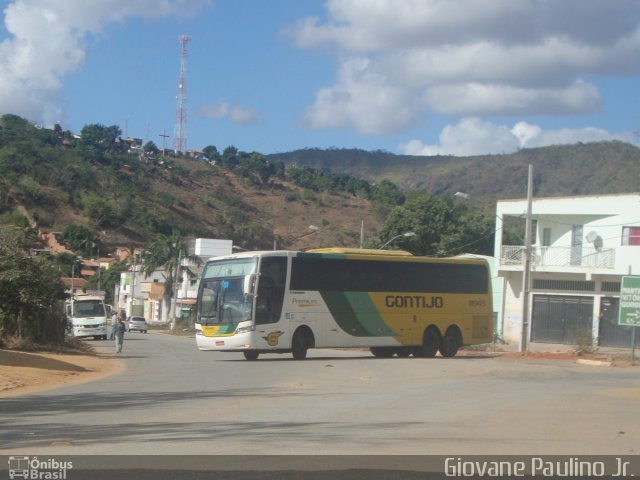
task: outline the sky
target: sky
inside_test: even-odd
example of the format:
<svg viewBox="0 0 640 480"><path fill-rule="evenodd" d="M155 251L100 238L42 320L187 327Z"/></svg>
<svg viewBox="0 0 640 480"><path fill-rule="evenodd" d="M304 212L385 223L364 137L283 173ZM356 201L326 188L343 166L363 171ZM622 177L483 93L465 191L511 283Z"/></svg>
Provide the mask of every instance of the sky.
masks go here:
<svg viewBox="0 0 640 480"><path fill-rule="evenodd" d="M234 146L246 152L277 153L303 148L355 148L413 155L473 155L510 153L522 148L616 139L638 144L640 125L640 0L66 0L0 0L0 114L13 113L48 128L57 123L76 134L87 124L118 125L124 134L170 148L174 142L181 59L180 36L189 35L185 89L186 143L188 149Z"/></svg>

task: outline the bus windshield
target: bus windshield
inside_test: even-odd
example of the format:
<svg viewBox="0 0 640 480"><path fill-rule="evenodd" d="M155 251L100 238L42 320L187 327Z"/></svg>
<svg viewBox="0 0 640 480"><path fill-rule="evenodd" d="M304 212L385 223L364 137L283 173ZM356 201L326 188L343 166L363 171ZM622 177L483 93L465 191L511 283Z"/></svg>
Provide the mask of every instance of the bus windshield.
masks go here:
<svg viewBox="0 0 640 480"><path fill-rule="evenodd" d="M73 302L73 307L72 316L77 318L90 317L105 316L105 310L103 302L100 300L82 300Z"/></svg>
<svg viewBox="0 0 640 480"><path fill-rule="evenodd" d="M198 298L198 323L205 325L228 323L237 323L252 319L253 301L253 282L245 282L246 277L256 273L257 260L253 258L246 258L242 259L213 261L206 264L200 287L200 292Z"/></svg>

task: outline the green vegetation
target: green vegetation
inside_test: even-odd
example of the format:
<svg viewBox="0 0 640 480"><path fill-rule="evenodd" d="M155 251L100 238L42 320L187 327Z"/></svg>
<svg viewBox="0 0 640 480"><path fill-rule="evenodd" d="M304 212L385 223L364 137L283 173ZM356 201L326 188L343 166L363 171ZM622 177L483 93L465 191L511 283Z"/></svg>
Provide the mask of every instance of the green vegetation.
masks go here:
<svg viewBox="0 0 640 480"><path fill-rule="evenodd" d="M145 269L164 267L167 277L165 296L171 296L177 259L185 254L184 237L228 238L244 249L270 249L276 243L283 248L304 248L313 242L318 246L356 246L360 239L360 224L367 226L368 245L376 249L400 234L387 248L402 248L420 255L493 254L495 199L525 197L527 164L534 164L536 196L603 194L637 191L637 179L640 174L640 149L630 144L612 142L523 150L512 155L493 155L469 158L396 156L384 151L370 152L351 149L309 149L275 155L241 151L233 145L220 150L212 144L192 156L170 155L149 141L140 149L130 149L118 126L86 125L78 137L56 125L53 129L40 128L15 115L0 116L0 333L0 337L22 337L40 341L59 341L64 334L60 303L65 296L59 279L79 270L78 256L94 257L120 246L147 248ZM70 253L27 257L28 248L43 249L37 234L42 229L58 231ZM89 287L105 290L111 302L113 286L125 265L116 263L90 280ZM521 243L521 225L505 225L505 243ZM313 235L305 229L322 221L322 227ZM453 196L459 190L471 196L469 201ZM404 237L405 232L414 232L416 236Z"/></svg>
<svg viewBox="0 0 640 480"><path fill-rule="evenodd" d="M65 229L62 236L63 241L70 247L70 249L79 254L90 257L94 254L99 243L99 236L95 231L82 225L71 224Z"/></svg>
<svg viewBox="0 0 640 480"><path fill-rule="evenodd" d="M446 256L468 253L491 255L493 250L495 225L492 217L474 209L464 202L453 197L439 198L423 192L414 192L408 196L406 202L391 211L384 226L380 232L381 243L408 232L414 232L415 236L398 238L391 247L395 246L412 252L417 255Z"/></svg>
<svg viewBox="0 0 640 480"><path fill-rule="evenodd" d="M64 288L60 280L59 274L46 259L26 256L24 250L27 239L13 228L0 228L0 339L11 339L28 340L38 343L49 343L62 344L65 336L65 318L63 312L63 302L65 298Z"/></svg>
<svg viewBox="0 0 640 480"><path fill-rule="evenodd" d="M97 274L88 278L86 289L89 290L105 291L105 295L104 300L106 304L114 305L115 293L115 285L119 284L121 273L125 271L128 267L127 264L116 261L114 261L108 269L101 268Z"/></svg>
<svg viewBox="0 0 640 480"><path fill-rule="evenodd" d="M637 192L640 173L640 147L619 141L610 141L525 149L512 154L486 155L471 157L431 156L404 156L382 151L366 151L355 149L304 149L286 153L270 155L266 158L282 160L287 166L307 167L352 175L372 183L381 183L383 179L388 179L397 185L402 191L423 190L437 196L454 194L459 191L468 194L474 202L488 211L494 211L496 199L526 198L528 164L534 165L534 196L554 196L629 193Z"/></svg>
<svg viewBox="0 0 640 480"><path fill-rule="evenodd" d="M221 155L217 147L210 145L193 158L164 156L153 142L145 143L140 154L131 154L118 126L86 125L77 137L57 125L52 129L39 128L13 114L0 117L0 218L4 222L27 227L29 218L15 210L17 205L29 212L39 228L63 231L64 241L78 254L89 255L98 251L106 252L115 244L149 244L158 234L169 235L175 230L184 236L226 237L247 248L270 248L275 237L273 222L278 222L277 217L265 223L266 216L260 210L261 204L253 205L245 201L246 194L277 195L284 201L318 209L343 204L331 197L345 195L371 202L380 217L402 202L403 195L390 181L382 182L379 187L351 175L306 167L285 168L284 161L267 157L257 152L244 152L233 146L225 147Z"/></svg>
<svg viewBox="0 0 640 480"><path fill-rule="evenodd" d="M169 236L159 234L153 242L148 247L147 251L143 254L144 272L146 275L150 275L157 270L162 269L165 278L163 302L168 312L173 312L172 305L174 293L174 286L177 280L178 268L182 259L188 258L195 263L199 263L199 258L195 257L189 256L186 242L176 230ZM175 324L175 315L170 314L172 325L172 331Z"/></svg>

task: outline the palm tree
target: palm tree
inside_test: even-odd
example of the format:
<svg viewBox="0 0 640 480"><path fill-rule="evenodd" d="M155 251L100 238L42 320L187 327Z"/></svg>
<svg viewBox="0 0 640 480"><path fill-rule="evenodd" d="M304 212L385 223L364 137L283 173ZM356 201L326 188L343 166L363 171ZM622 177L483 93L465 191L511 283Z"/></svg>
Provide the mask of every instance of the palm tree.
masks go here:
<svg viewBox="0 0 640 480"><path fill-rule="evenodd" d="M174 285L178 278L181 259L186 258L198 264L200 260L197 256L189 255L187 245L185 240L178 231L174 230L170 236L158 234L155 241L149 245L148 250L143 253L143 258L144 266L143 271L146 276L150 276L155 270L164 269L165 287L163 297L163 302L166 307L165 311L169 313L171 324L171 331L175 328L176 319L175 310L172 306L174 295Z"/></svg>

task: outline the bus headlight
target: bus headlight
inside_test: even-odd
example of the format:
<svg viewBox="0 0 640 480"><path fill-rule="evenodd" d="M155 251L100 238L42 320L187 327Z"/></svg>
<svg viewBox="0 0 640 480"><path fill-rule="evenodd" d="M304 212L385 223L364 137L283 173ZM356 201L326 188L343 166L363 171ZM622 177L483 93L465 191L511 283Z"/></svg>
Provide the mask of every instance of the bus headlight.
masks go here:
<svg viewBox="0 0 640 480"><path fill-rule="evenodd" d="M236 334L239 334L248 333L252 331L255 331L255 325L250 325L252 326L241 327L236 330Z"/></svg>

